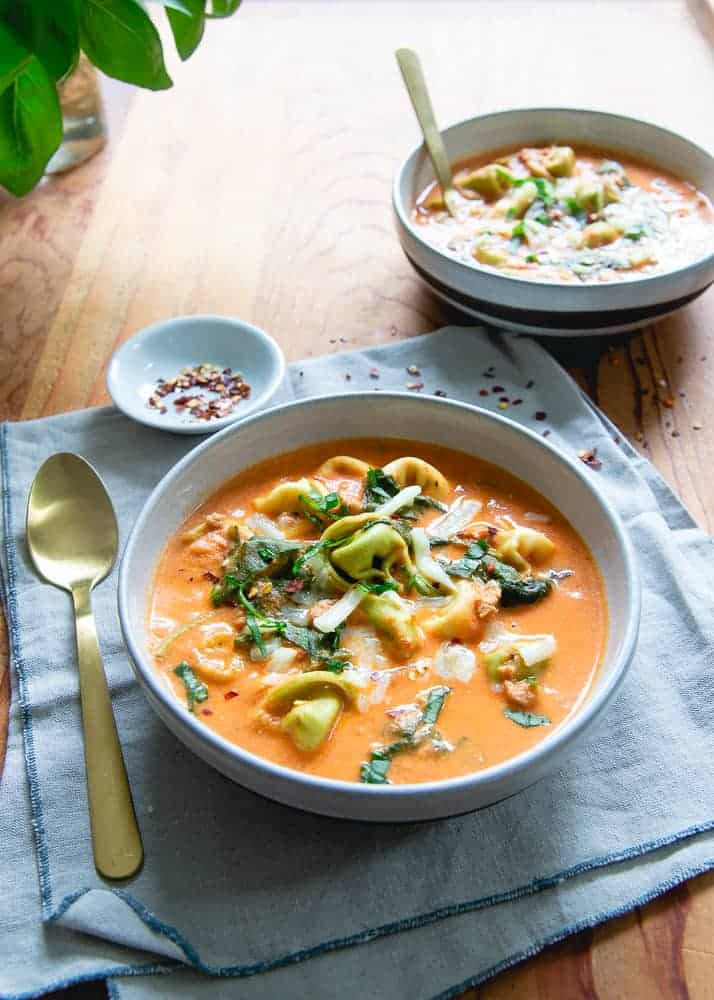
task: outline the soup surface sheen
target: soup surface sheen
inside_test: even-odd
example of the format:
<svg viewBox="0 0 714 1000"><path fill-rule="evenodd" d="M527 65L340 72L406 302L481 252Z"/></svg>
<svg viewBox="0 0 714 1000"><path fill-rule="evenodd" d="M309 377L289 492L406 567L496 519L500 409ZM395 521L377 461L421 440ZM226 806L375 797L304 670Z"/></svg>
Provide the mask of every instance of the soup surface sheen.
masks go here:
<svg viewBox="0 0 714 1000"><path fill-rule="evenodd" d="M502 470L459 452L408 441L360 439L311 446L254 466L224 486L191 515L165 549L157 569L149 611L149 627L156 668L177 699L217 734L262 757L303 772L350 781L408 783L445 779L490 767L531 748L577 710L589 693L606 643L607 611L601 577L588 548L561 514L539 494Z"/></svg>
<svg viewBox="0 0 714 1000"><path fill-rule="evenodd" d="M527 147L488 159L472 159L454 167L456 218L447 213L439 186L432 183L419 198L412 217L425 241L469 264L494 268L510 276L540 281L602 283L649 276L683 267L714 251L714 213L709 199L685 180L631 159L614 159L603 151L565 146Z"/></svg>

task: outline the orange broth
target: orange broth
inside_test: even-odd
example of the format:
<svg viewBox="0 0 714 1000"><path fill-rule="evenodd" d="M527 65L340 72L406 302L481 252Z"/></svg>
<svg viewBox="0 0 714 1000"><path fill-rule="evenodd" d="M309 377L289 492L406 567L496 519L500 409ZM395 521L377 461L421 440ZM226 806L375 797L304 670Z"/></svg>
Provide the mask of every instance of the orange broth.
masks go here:
<svg viewBox="0 0 714 1000"><path fill-rule="evenodd" d="M164 682L182 704L187 704L183 681L173 671L184 660L208 689L208 698L195 706L196 718L222 737L261 757L306 773L350 781L360 781L360 763L367 760L373 746L388 743L388 710L413 702L417 693L441 683L451 688L437 722L438 734L452 749L437 753L425 747L394 755L388 775L392 783L427 782L466 774L498 764L534 746L579 709L591 689L606 645L607 609L601 576L589 549L564 517L536 491L497 467L450 449L407 441L359 439L310 446L256 465L227 483L194 511L168 544L158 564L148 613L150 634L155 650L173 631L194 620L204 621L179 635L154 662ZM266 724L259 710L266 693L266 662L251 659L246 646L233 647L233 638L245 625L243 609L230 606L212 607L210 586L219 576L230 543L223 529L209 531L188 542L184 536L212 513L238 522L243 539L251 534L244 521L254 512L254 501L282 481L316 475L317 468L330 456L354 455L378 469L402 454L421 457L441 471L451 486L451 497L475 498L483 502L480 518L507 527L507 519L542 530L556 546L552 558L537 570L572 570L572 575L553 584L551 592L537 603L501 608L487 621L479 622L478 632L467 644L476 652L477 667L468 681L444 680L422 664L434 657L443 640L426 633L420 650L407 659L378 641L380 671L422 662L419 671L407 669L392 676L380 702L345 706L326 743L312 752L301 751L277 725ZM504 709L519 709L504 699L503 687L489 678L479 645L496 621L512 633L550 633L557 639L557 650L538 679L536 699L529 710L549 719L551 724L523 728L504 715ZM362 478L342 475L323 484L359 509ZM243 668L230 679L214 680L201 666L229 662L237 655ZM459 558L464 548L452 545L432 551L439 557ZM360 608L350 618L345 635L365 625ZM434 607L418 607L415 613L420 628L434 613ZM305 521L304 538L318 539L319 529ZM422 525L443 515L428 509L421 520ZM209 649L211 636L219 634L219 643ZM310 664L305 656L299 664L304 671Z"/></svg>

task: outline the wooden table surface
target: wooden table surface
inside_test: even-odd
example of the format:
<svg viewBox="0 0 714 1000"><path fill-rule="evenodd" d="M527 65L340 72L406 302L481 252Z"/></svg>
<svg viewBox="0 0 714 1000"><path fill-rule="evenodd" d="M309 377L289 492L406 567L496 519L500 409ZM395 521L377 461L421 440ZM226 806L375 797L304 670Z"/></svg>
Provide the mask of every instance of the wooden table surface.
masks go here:
<svg viewBox="0 0 714 1000"><path fill-rule="evenodd" d="M158 95L107 87L112 138L106 150L80 169L46 182L23 202L0 197L0 418L26 419L107 402L103 370L114 349L144 324L178 313L213 312L238 315L271 331L291 359L418 334L458 320L419 285L399 250L389 215L390 177L418 134L391 54L398 45L414 45L422 54L439 116L443 122L510 105L567 104L607 108L649 118L714 148L711 0L612 0L440 2L252 0L231 21L211 24L203 48L175 74L175 90ZM705 528L714 520L714 416L714 290L683 313L630 338L552 344L556 353L641 451L653 460ZM580 935L467 995L491 1000L513 996L578 998L714 998L714 876L704 876L619 920ZM0 734L5 728L8 684L4 656L0 668ZM70 991L75 998L104 996L102 986Z"/></svg>

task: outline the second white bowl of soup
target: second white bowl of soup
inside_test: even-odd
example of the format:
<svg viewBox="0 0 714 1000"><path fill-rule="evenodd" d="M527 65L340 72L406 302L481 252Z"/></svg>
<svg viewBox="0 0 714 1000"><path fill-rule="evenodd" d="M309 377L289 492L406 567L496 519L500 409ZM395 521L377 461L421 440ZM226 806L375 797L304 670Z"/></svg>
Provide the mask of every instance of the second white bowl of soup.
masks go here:
<svg viewBox="0 0 714 1000"><path fill-rule="evenodd" d="M373 393L300 402L248 420L195 450L165 478L148 502L127 547L120 574L120 616L139 680L160 716L195 752L241 784L291 805L346 818L381 820L427 819L473 809L513 793L551 769L590 726L614 692L632 656L638 621L638 591L631 553L617 517L584 474L540 439L507 421L465 405L384 393L377 407ZM384 425L409 427L410 439L383 438ZM350 438L334 438L335 426L350 426Z"/></svg>
<svg viewBox="0 0 714 1000"><path fill-rule="evenodd" d="M443 138L454 170L456 218L447 213L425 151L420 147L407 158L395 178L393 200L398 236L411 265L436 294L471 314L504 326L530 332L572 335L630 329L662 317L694 300L714 280L714 161L708 153L682 137L645 122L601 111L547 109L520 109L481 116L446 128Z"/></svg>

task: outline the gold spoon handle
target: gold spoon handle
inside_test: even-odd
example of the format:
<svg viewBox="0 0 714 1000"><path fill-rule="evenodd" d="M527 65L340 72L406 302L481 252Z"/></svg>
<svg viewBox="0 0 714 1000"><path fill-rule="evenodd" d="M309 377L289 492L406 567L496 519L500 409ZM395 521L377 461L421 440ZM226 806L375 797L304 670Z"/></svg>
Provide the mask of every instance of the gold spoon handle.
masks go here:
<svg viewBox="0 0 714 1000"><path fill-rule="evenodd" d="M425 145L439 182L447 209L453 215L452 197L454 189L451 167L441 134L438 128L419 57L413 50L402 48L396 51L396 57L408 93L422 131Z"/></svg>
<svg viewBox="0 0 714 1000"><path fill-rule="evenodd" d="M143 849L99 647L88 583L72 587L76 626L88 799L95 865L100 874L111 879L127 878L136 873L143 862Z"/></svg>

